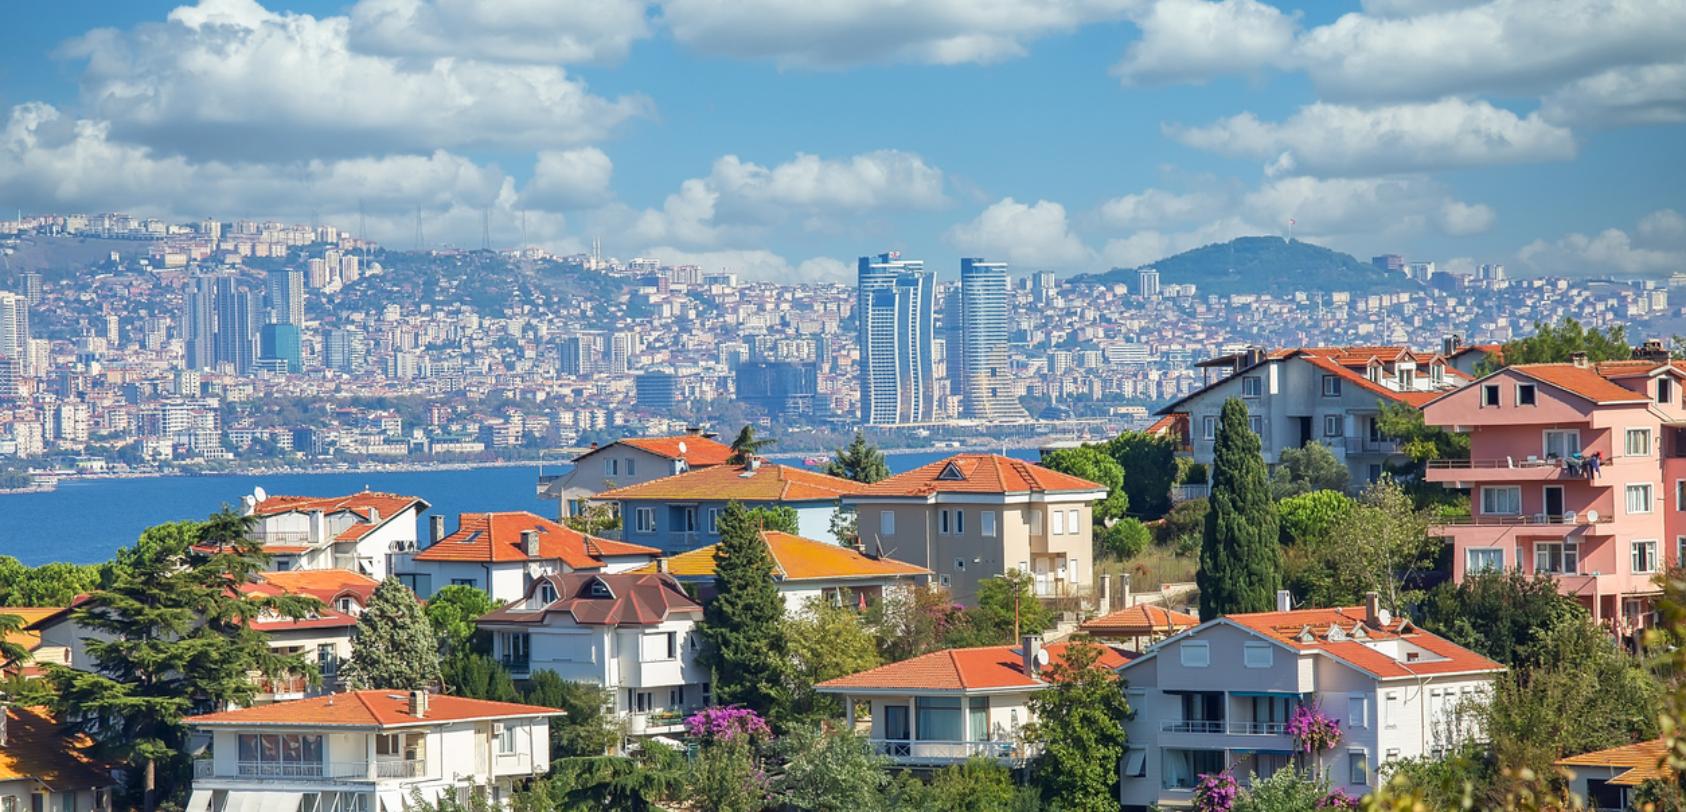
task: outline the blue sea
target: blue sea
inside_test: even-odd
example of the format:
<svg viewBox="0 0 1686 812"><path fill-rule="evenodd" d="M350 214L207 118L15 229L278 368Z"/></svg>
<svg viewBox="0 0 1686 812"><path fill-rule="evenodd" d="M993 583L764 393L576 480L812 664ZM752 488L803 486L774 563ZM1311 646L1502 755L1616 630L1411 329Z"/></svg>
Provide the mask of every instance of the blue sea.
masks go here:
<svg viewBox="0 0 1686 812"><path fill-rule="evenodd" d="M226 503L238 507L242 498L261 486L269 495L336 496L366 489L418 496L432 505L426 515L444 515L453 527L457 513L523 510L554 517L556 503L535 498L538 466L384 472L349 471L333 473L149 478L64 481L52 492L0 494L0 555L11 555L30 567L57 561L91 565L109 560L118 548L132 544L145 528L176 520L205 518ZM889 454L885 457L893 473L908 470L955 453L953 451ZM1009 449L1010 456L1034 460L1039 456L1035 449ZM547 463L545 473L562 473L566 467ZM801 465L801 460L779 459L780 464Z"/></svg>

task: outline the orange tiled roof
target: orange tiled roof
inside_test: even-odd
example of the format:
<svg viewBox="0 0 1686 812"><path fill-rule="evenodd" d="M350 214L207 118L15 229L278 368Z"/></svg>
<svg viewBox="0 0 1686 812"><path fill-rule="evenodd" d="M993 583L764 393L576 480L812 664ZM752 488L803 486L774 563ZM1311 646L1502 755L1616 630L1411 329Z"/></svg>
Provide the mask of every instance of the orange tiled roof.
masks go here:
<svg viewBox="0 0 1686 812"><path fill-rule="evenodd" d="M1328 357L1314 354L1306 354L1303 358L1306 362L1316 368L1338 376L1348 382L1380 396L1419 407L1441 395L1445 391L1398 391L1382 385ZM1456 372L1448 367L1448 373Z"/></svg>
<svg viewBox="0 0 1686 812"><path fill-rule="evenodd" d="M1506 368L1599 404L1608 404L1650 401L1645 393L1633 391L1614 383L1591 367L1579 367L1569 363L1552 363L1548 364L1524 364Z"/></svg>
<svg viewBox="0 0 1686 812"><path fill-rule="evenodd" d="M1332 608L1227 615L1224 619L1301 651L1322 651L1376 677L1383 678L1503 671L1504 666L1435 635L1419 630L1407 620L1395 618L1380 626L1365 624L1365 607ZM1397 639L1422 650L1430 656L1416 661L1401 661L1366 644ZM1336 626L1341 630L1334 640L1329 637Z"/></svg>
<svg viewBox="0 0 1686 812"><path fill-rule="evenodd" d="M416 554L416 561L507 562L526 560L528 556L521 547L522 531L538 530L541 558L560 560L575 570L601 569L604 565L603 556L638 555L657 556L661 551L652 548L588 536L566 526L525 511L460 514L458 530Z"/></svg>
<svg viewBox="0 0 1686 812"><path fill-rule="evenodd" d="M1039 689L1047 683L1024 673L1022 656L1013 645L943 650L820 683L815 687L826 690L866 689L870 690L955 691L1012 688ZM1136 655L1104 645L1097 665L1115 670ZM1051 662L1059 662L1064 656L1069 644L1057 643L1045 647Z"/></svg>
<svg viewBox="0 0 1686 812"><path fill-rule="evenodd" d="M33 651L41 645L40 631L29 628L36 622L59 613L64 607L0 607L0 614L7 614L19 617L23 628L17 632L9 633L4 636L4 641L18 645L29 651Z"/></svg>
<svg viewBox="0 0 1686 812"><path fill-rule="evenodd" d="M53 719L45 707L14 707L3 708L6 715L6 746L0 749L0 781L35 779L54 792L61 792L110 786L114 784L109 771L85 755L94 743L86 735L71 735Z"/></svg>
<svg viewBox="0 0 1686 812"><path fill-rule="evenodd" d="M687 435L674 437L623 438L616 443L628 445L670 459L682 459L693 469L724 465L732 453L730 446L705 437Z"/></svg>
<svg viewBox="0 0 1686 812"><path fill-rule="evenodd" d="M1639 786L1648 780L1669 778L1670 771L1661 764L1668 748L1660 738L1609 749L1587 753L1558 760L1555 765L1568 767L1583 766L1607 767L1619 771L1608 782L1622 786Z"/></svg>
<svg viewBox="0 0 1686 812"><path fill-rule="evenodd" d="M1083 623L1080 628L1094 636L1144 636L1159 633L1169 634L1199 625L1200 618L1151 604L1138 604Z"/></svg>
<svg viewBox="0 0 1686 812"><path fill-rule="evenodd" d="M379 585L378 581L360 573L345 569L326 569L322 570L298 570L263 572L256 575L258 580L294 594L310 594L326 600L325 596L336 596L348 590L367 597Z"/></svg>
<svg viewBox="0 0 1686 812"><path fill-rule="evenodd" d="M888 496L894 497L927 496L936 493L975 493L1004 494L1073 491L1105 491L1105 486L1024 461L993 454L970 453L956 455L888 478L865 488L857 497Z"/></svg>
<svg viewBox="0 0 1686 812"><path fill-rule="evenodd" d="M445 723L471 720L561 715L563 711L538 706L472 699L446 695L429 695L423 717L410 714L410 696L401 691L362 690L189 717L182 721L190 725L280 725L330 727L387 727Z"/></svg>
<svg viewBox="0 0 1686 812"><path fill-rule="evenodd" d="M774 561L775 571L782 580L843 579L928 575L932 571L919 566L886 558L873 558L855 550L831 543L812 540L776 531L763 531L762 536ZM710 577L714 575L714 552L718 544L705 547L667 558L668 573L676 577ZM658 570L653 562L630 572L651 575Z"/></svg>
<svg viewBox="0 0 1686 812"><path fill-rule="evenodd" d="M865 486L853 481L789 466L761 463L755 471L744 465L721 465L687 472L600 493L591 498L598 501L621 500L673 501L678 500L734 500L751 503L763 502L830 500L861 491Z"/></svg>
<svg viewBox="0 0 1686 812"><path fill-rule="evenodd" d="M424 509L429 505L421 498L382 492L364 491L346 496L328 497L272 496L257 504L253 510L254 515L262 517L291 512L308 512L320 511L327 513L343 511L353 511L366 520L371 518L370 509L378 510L380 521L385 521L414 505L419 505Z"/></svg>

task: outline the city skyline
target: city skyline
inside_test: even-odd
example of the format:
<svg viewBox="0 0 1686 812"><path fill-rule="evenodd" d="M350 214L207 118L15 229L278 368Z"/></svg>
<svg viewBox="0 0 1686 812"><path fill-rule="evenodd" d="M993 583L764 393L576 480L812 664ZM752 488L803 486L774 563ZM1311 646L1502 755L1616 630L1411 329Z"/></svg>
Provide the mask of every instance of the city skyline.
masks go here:
<svg viewBox="0 0 1686 812"><path fill-rule="evenodd" d="M123 211L188 223L206 216L334 223L393 247L534 244L556 253L589 252L738 271L745 279L846 280L861 245L923 256L948 280L964 255L1069 273L1143 265L1188 248L1245 234L1293 235L1362 257L1391 252L1456 270L1503 263L1512 275L1666 275L1686 263L1686 225L1676 193L1685 169L1672 153L1685 127L1678 51L1686 16L1677 3L1649 0L1597 12L1594 0L1272 5L1252 0L1143 0L1047 5L1018 0L990 16L971 6L850 4L834 9L616 0L583 10L540 2L526 20L471 0L256 3L246 0L19 7L0 36L0 82L9 136L0 152L0 209L28 212ZM866 109L902 112L893 126L857 126Z"/></svg>

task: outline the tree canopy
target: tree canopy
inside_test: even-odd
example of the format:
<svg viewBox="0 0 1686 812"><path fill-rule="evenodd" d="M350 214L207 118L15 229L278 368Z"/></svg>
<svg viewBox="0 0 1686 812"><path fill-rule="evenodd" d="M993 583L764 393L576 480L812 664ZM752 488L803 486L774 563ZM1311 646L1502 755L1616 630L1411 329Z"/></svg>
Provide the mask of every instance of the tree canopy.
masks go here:
<svg viewBox="0 0 1686 812"><path fill-rule="evenodd" d="M1623 325L1613 325L1601 331L1597 328L1585 328L1577 319L1565 317L1555 326L1537 321L1533 325L1533 334L1504 343L1497 357L1490 355L1483 363L1491 368L1534 363L1566 363L1573 352L1586 352L1589 361L1595 362L1630 359L1631 353Z"/></svg>
<svg viewBox="0 0 1686 812"><path fill-rule="evenodd" d="M1171 437L1143 432L1125 432L1105 444L1105 449L1124 470L1123 490L1127 508L1133 516L1144 521L1156 520L1172 509L1170 490L1178 475L1175 441Z"/></svg>
<svg viewBox="0 0 1686 812"><path fill-rule="evenodd" d="M875 445L867 442L862 432L857 431L848 446L837 449L833 457L819 470L829 475L871 485L889 477L890 473L883 455Z"/></svg>
<svg viewBox="0 0 1686 812"><path fill-rule="evenodd" d="M778 704L788 655L784 626L784 602L773 579L773 561L748 510L739 502L731 501L717 519L722 542L715 546L715 598L708 603L698 631L708 646L702 651L702 663L713 671L716 702L722 706L743 705L766 717Z"/></svg>
<svg viewBox="0 0 1686 812"><path fill-rule="evenodd" d="M750 425L744 425L730 445L732 453L728 459L728 464L738 465L745 464L750 457L761 455L763 449L777 443L777 439L767 438L757 438L754 427Z"/></svg>
<svg viewBox="0 0 1686 812"><path fill-rule="evenodd" d="M1085 445L1080 447L1057 449L1046 453L1040 462L1043 467L1081 478L1105 486L1108 492L1106 497L1093 505L1093 516L1096 527L1103 530L1107 522L1124 516L1129 509L1130 501L1128 493L1124 489L1126 471L1114 458L1100 447Z"/></svg>
<svg viewBox="0 0 1686 812"><path fill-rule="evenodd" d="M1034 773L1046 796L1058 800L1061 809L1088 812L1115 812L1119 807L1117 787L1120 760L1123 756L1126 737L1123 725L1133 714L1113 672L1099 663L1103 650L1083 636L1071 639L1061 659L1050 664L1042 674L1049 687L1027 700L1035 720L1027 726L1026 738L1044 743L1044 751Z"/></svg>
<svg viewBox="0 0 1686 812"><path fill-rule="evenodd" d="M1291 496L1318 491L1346 492L1351 482L1350 473L1345 464L1336 458L1327 446L1319 442L1312 442L1298 448L1290 447L1282 449L1279 454L1279 466L1271 473L1270 484L1272 498L1281 500Z"/></svg>
<svg viewBox="0 0 1686 812"><path fill-rule="evenodd" d="M353 689L420 690L441 679L438 637L413 593L394 577L390 576L376 588L358 621L352 645L352 654L342 673L342 677Z"/></svg>
<svg viewBox="0 0 1686 812"><path fill-rule="evenodd" d="M1202 543L1200 569L1196 576L1201 594L1201 618L1206 621L1226 614L1269 611L1274 608L1276 590L1281 589L1283 568L1276 508L1270 498L1259 437L1249 429L1247 406L1238 398L1229 398L1223 406L1215 444L1212 481Z"/></svg>
<svg viewBox="0 0 1686 812"><path fill-rule="evenodd" d="M441 652L448 659L475 653L489 654L489 635L479 630L474 622L481 616L498 608L491 596L475 587L463 585L451 585L439 589L427 602L424 613L438 636Z"/></svg>

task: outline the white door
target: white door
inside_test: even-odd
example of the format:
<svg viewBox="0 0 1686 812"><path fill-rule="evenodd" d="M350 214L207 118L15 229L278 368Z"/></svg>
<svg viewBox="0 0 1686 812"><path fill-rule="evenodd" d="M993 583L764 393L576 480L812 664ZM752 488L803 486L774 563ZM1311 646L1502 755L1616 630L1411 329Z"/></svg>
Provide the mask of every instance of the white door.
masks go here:
<svg viewBox="0 0 1686 812"><path fill-rule="evenodd" d="M1035 576L1035 590L1037 595L1042 596L1052 594L1051 583L1050 563L1047 557L1036 559L1034 563L1036 571Z"/></svg>

